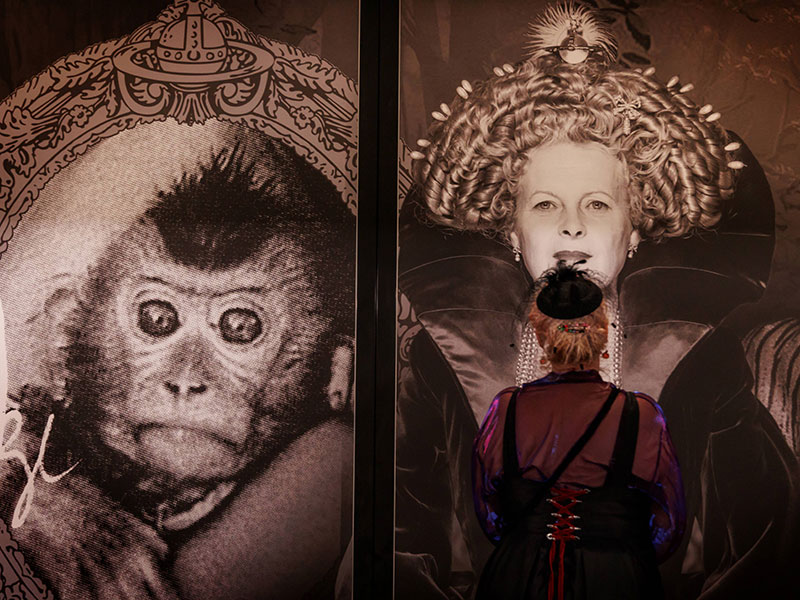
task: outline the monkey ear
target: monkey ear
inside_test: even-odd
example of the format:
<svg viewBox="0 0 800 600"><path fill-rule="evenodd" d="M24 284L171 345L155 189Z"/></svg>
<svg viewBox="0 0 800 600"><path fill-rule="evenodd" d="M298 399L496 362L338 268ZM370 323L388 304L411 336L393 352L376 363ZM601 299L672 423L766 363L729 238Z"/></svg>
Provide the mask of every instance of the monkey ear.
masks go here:
<svg viewBox="0 0 800 600"><path fill-rule="evenodd" d="M331 360L331 378L327 388L327 399L332 409L337 412L344 412L352 409L353 389L354 343L352 338L341 336L332 353Z"/></svg>
<svg viewBox="0 0 800 600"><path fill-rule="evenodd" d="M74 315L80 304L80 293L82 278L77 275L65 275L57 278L56 283L45 296L41 310L27 320L31 334L38 343L42 351L42 363L46 370L42 375L46 378L46 387L54 396L59 397L64 394L65 364L65 354L69 341L69 331Z"/></svg>

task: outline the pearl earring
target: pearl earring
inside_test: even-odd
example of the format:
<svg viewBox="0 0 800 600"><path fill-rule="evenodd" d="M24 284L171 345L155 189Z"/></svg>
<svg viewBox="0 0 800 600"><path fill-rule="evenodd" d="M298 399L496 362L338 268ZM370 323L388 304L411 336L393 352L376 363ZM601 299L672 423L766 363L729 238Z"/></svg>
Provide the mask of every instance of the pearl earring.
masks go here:
<svg viewBox="0 0 800 600"><path fill-rule="evenodd" d="M633 258L638 249L638 245L632 244L628 246L627 257L629 258Z"/></svg>
<svg viewBox="0 0 800 600"><path fill-rule="evenodd" d="M515 262L521 262L521 252L519 248L515 246L516 247L513 247L514 258Z"/></svg>

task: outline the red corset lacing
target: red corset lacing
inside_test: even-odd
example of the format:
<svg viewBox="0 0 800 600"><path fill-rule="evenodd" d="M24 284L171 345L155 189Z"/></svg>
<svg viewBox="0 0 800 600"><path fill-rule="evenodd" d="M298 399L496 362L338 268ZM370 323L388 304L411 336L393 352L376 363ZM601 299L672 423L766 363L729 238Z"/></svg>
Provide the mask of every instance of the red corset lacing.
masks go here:
<svg viewBox="0 0 800 600"><path fill-rule="evenodd" d="M566 542L580 539L575 533L581 528L574 525L573 520L581 518L572 512L573 508L582 501L577 498L588 492L588 489L572 489L553 487L551 492L552 497L546 500L557 510L550 514L557 519L547 526L553 530L545 536L552 541L549 554L550 576L548 586L548 600L564 600L564 558ZM555 566L557 553L558 555L558 577L556 586L556 570Z"/></svg>

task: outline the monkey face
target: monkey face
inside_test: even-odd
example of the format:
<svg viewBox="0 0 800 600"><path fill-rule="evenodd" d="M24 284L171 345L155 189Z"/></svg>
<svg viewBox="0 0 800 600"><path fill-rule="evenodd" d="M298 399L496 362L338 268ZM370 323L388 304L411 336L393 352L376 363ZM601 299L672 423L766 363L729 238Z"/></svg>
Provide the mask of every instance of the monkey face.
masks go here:
<svg viewBox="0 0 800 600"><path fill-rule="evenodd" d="M138 459L151 463L160 464L173 474L182 477L221 477L236 472L247 445L253 413L256 392L251 385L253 369L264 363L278 340L256 295L243 292L234 292L213 297L178 289L154 281L133 287L131 297L121 297L118 316L123 322L119 324L132 333L133 344L137 349L133 364L137 372L138 385L131 392L127 415L139 422L135 435Z"/></svg>
<svg viewBox="0 0 800 600"><path fill-rule="evenodd" d="M120 276L115 301L109 310L95 314L101 321L97 329L107 341L94 340L102 349L100 360L107 366L98 370L104 387L116 390L102 410L101 426L104 443L134 460L178 480L218 480L232 477L248 464L290 420L297 418L304 397L303 384L310 370L312 349L324 329L312 288L295 247L275 242L246 264L223 271L202 271L141 255L131 262L129 253L114 252L114 263L127 253L130 260L115 267Z"/></svg>

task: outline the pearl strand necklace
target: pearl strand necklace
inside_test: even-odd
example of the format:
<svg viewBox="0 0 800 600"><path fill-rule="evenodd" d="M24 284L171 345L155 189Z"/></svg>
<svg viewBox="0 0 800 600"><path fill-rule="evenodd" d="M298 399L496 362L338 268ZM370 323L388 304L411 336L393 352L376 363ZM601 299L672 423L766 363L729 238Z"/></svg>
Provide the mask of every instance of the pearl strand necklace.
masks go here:
<svg viewBox="0 0 800 600"><path fill-rule="evenodd" d="M540 358L544 353L539 345L530 322L526 320L522 335L515 375L515 382L518 387L528 382L542 377L549 373L549 362L543 365ZM619 306L615 310L614 321L611 328L613 341L609 345L612 371L611 376L613 384L618 388L621 384L621 365L623 332L619 314Z"/></svg>

